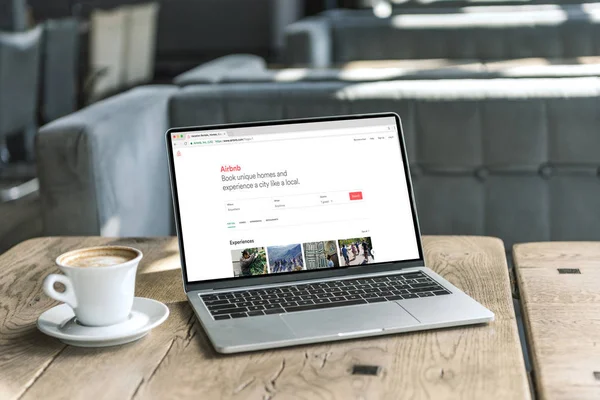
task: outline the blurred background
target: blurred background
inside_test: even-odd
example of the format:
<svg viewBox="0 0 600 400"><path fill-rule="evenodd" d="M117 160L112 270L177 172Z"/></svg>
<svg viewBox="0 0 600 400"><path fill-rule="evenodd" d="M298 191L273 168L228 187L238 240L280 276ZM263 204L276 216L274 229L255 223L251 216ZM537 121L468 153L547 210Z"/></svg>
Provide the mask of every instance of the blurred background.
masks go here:
<svg viewBox="0 0 600 400"><path fill-rule="evenodd" d="M423 234L491 235L502 238L508 252L513 243L552 240L600 240L600 3L577 0L167 0L0 0L0 253L28 238L46 235L157 236L175 234L163 135L168 127L385 111L397 112L402 118Z"/></svg>

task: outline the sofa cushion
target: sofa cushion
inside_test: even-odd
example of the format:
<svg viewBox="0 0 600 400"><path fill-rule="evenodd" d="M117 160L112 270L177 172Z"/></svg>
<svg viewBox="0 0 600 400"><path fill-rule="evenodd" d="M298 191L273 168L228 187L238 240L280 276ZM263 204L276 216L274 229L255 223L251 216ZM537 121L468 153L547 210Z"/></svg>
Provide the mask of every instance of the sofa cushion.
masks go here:
<svg viewBox="0 0 600 400"><path fill-rule="evenodd" d="M212 61L205 63L174 78L174 83L181 86L185 86L194 84L213 83L218 83L226 79L230 74L234 74L238 71L243 71L243 74L247 76L261 75L266 69L266 62L260 57L249 54L236 54L218 58Z"/></svg>

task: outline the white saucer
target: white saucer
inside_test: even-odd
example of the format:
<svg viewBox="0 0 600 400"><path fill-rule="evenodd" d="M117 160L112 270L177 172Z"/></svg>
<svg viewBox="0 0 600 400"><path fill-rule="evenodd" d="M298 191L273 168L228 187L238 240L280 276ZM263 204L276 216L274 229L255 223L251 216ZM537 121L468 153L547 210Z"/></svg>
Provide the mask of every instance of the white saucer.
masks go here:
<svg viewBox="0 0 600 400"><path fill-rule="evenodd" d="M92 327L84 326L77 322L73 310L66 304L59 305L41 314L37 322L38 329L45 334L59 339L69 345L83 347L103 347L124 344L134 341L146 335L151 330L166 320L169 314L169 309L163 303L147 298L135 297L131 313L128 320L118 324L102 327Z"/></svg>

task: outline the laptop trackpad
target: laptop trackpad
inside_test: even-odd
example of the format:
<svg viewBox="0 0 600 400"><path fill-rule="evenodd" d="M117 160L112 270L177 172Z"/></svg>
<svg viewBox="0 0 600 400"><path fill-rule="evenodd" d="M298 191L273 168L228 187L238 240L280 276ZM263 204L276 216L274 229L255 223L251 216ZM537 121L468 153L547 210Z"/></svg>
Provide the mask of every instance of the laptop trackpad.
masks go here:
<svg viewBox="0 0 600 400"><path fill-rule="evenodd" d="M396 302L389 302L365 305L344 307L306 312L292 313L280 316L298 337L308 337L375 330L380 329L387 329L418 325L419 321L414 318Z"/></svg>

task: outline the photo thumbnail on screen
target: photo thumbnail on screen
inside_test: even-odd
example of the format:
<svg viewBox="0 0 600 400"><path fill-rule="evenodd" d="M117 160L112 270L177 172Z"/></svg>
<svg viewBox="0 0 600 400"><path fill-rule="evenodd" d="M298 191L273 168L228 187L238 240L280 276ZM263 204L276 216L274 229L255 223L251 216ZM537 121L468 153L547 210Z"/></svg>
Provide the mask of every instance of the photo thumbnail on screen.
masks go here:
<svg viewBox="0 0 600 400"><path fill-rule="evenodd" d="M231 252L231 257L233 266L234 276L239 277L267 274L268 272L266 253L264 247L259 247L255 248L249 248L233 250Z"/></svg>
<svg viewBox="0 0 600 400"><path fill-rule="evenodd" d="M353 266L362 265L374 262L374 255L371 237L361 237L357 238L353 238L340 240L338 241L340 252L340 259L343 266Z"/></svg>
<svg viewBox="0 0 600 400"><path fill-rule="evenodd" d="M328 268L336 268L340 266L336 241L333 240L329 241L324 241L303 243L304 257L306 263L306 267L308 270Z"/></svg>
<svg viewBox="0 0 600 400"><path fill-rule="evenodd" d="M300 271L305 269L302 255L301 244L289 244L291 245L275 246L271 246L267 247L267 252L269 264L269 269L271 273L275 273Z"/></svg>

